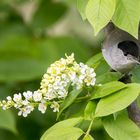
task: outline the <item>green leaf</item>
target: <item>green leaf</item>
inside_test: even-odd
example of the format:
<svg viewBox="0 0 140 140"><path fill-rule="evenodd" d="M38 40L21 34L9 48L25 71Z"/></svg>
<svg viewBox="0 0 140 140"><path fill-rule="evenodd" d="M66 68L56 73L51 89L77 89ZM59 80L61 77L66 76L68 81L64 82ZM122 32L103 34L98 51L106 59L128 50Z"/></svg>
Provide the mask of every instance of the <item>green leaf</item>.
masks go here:
<svg viewBox="0 0 140 140"><path fill-rule="evenodd" d="M72 90L69 94L61 105L60 108L60 110L57 115L57 119L58 119L62 112L73 103L77 96L81 93L82 89L78 90L74 89L76 90Z"/></svg>
<svg viewBox="0 0 140 140"><path fill-rule="evenodd" d="M131 73L132 73L132 78L131 79L133 83L140 83L140 73L139 75L140 70L140 66L138 66L134 69L133 69Z"/></svg>
<svg viewBox="0 0 140 140"><path fill-rule="evenodd" d="M84 114L84 118L87 120L93 120L94 118L96 106L96 103L92 101L89 101L85 109Z"/></svg>
<svg viewBox="0 0 140 140"><path fill-rule="evenodd" d="M8 130L16 134L17 134L16 124L15 119L13 113L9 110L3 111L5 110L0 109L0 128Z"/></svg>
<svg viewBox="0 0 140 140"><path fill-rule="evenodd" d="M114 13L115 9L115 0L89 0L89 1L86 8L86 16L89 21L91 24L93 26L95 35L97 35L98 32L109 23Z"/></svg>
<svg viewBox="0 0 140 140"><path fill-rule="evenodd" d="M83 101L85 102L80 102L71 104L67 110L66 109L64 116L65 114L65 118L69 118L82 116L83 118L84 114L84 111L87 104L87 101Z"/></svg>
<svg viewBox="0 0 140 140"><path fill-rule="evenodd" d="M71 140L75 139L74 140L79 137L83 134L83 131L82 130L78 128L74 128L74 126L81 122L84 119L81 117L78 118L74 118L62 121L57 123L46 131L41 138L41 140L50 140L48 139L56 140L54 139L58 140L61 139L59 140L63 139L66 140L64 139L68 139L69 136L70 138L70 135L74 135L71 137L74 139L70 139Z"/></svg>
<svg viewBox="0 0 140 140"><path fill-rule="evenodd" d="M108 115L124 109L134 101L138 96L140 92L140 84L132 83L134 84L128 84L128 87L116 92L115 94L112 94L104 98L100 99L99 104L98 102L96 110L95 115L97 117L106 116Z"/></svg>
<svg viewBox="0 0 140 140"><path fill-rule="evenodd" d="M62 121L59 122L54 125L45 132L45 134L47 134L54 130L54 129L58 129L62 127L62 128L65 127L73 127L84 120L83 119L82 117L77 117L79 118L73 118Z"/></svg>
<svg viewBox="0 0 140 140"><path fill-rule="evenodd" d="M99 53L95 55L89 59L86 63L89 67L91 67L96 68L101 62L103 58L102 53Z"/></svg>
<svg viewBox="0 0 140 140"><path fill-rule="evenodd" d="M118 73L116 72L107 72L98 76L97 77L96 84L102 84L107 83L112 81L116 81L120 79L121 77L122 76Z"/></svg>
<svg viewBox="0 0 140 140"><path fill-rule="evenodd" d="M86 18L85 9L86 11L86 6L88 2L88 0L77 0L77 7L81 15L83 20L87 19Z"/></svg>
<svg viewBox="0 0 140 140"><path fill-rule="evenodd" d="M129 33L133 35L134 37L138 38L138 29L140 17L139 10L139 0L132 0L134 1L128 0L130 1L126 0L117 0L116 6L116 10L114 14L113 19L112 19L114 24L123 30L124 30Z"/></svg>
<svg viewBox="0 0 140 140"><path fill-rule="evenodd" d="M110 72L110 67L104 59L103 58L100 62L100 64L99 62L96 68L95 67L95 71L98 77L99 76L100 76L108 72Z"/></svg>
<svg viewBox="0 0 140 140"><path fill-rule="evenodd" d="M103 120L103 124L105 129L110 136L115 140L140 140L140 129L126 116L121 114L121 115L118 116L116 120L114 120L113 116L109 116L104 118Z"/></svg>
<svg viewBox="0 0 140 140"><path fill-rule="evenodd" d="M48 135L43 135L41 138L41 140L76 140L84 133L80 128L68 127L62 127L64 128L59 128L54 130L50 133L46 134Z"/></svg>
<svg viewBox="0 0 140 140"><path fill-rule="evenodd" d="M127 87L127 85L121 82L117 81L112 81L114 82L110 82L105 84L101 86L98 86L95 90L95 92L94 90L91 97L91 101L93 99L101 98L113 93L126 87Z"/></svg>
<svg viewBox="0 0 140 140"><path fill-rule="evenodd" d="M82 139L84 140L94 140L94 139L91 135L87 135L87 136Z"/></svg>

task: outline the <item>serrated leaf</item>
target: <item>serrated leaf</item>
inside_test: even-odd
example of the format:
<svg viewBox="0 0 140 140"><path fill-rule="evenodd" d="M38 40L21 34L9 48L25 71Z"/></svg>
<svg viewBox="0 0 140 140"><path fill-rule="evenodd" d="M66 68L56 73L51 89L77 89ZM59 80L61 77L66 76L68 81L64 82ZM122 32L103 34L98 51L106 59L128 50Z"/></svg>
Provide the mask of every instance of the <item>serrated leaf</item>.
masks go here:
<svg viewBox="0 0 140 140"><path fill-rule="evenodd" d="M5 111L1 109L0 110L0 128L8 130L16 134L17 134L16 124L15 119L13 113L9 110Z"/></svg>
<svg viewBox="0 0 140 140"><path fill-rule="evenodd" d="M127 87L127 85L121 82L117 81L112 81L114 82L110 82L105 84L101 86L98 86L95 90L95 92L94 90L91 96L91 100L94 99L101 98L113 93L126 87Z"/></svg>
<svg viewBox="0 0 140 140"><path fill-rule="evenodd" d="M115 0L89 0L89 1L86 8L86 16L91 25L92 25L94 29L94 33L96 36L98 32L109 23L114 13L115 9Z"/></svg>
<svg viewBox="0 0 140 140"><path fill-rule="evenodd" d="M113 117L114 116L109 116L104 118L103 120L103 124L105 129L110 136L115 140L140 140L140 130L127 116L120 114L122 115L119 115L116 119L115 121Z"/></svg>
<svg viewBox="0 0 140 140"><path fill-rule="evenodd" d="M134 1L128 0L130 1L126 0L117 0L116 7L116 9L114 15L112 19L113 23L121 29L124 30L132 35L137 38L138 38L138 29L140 17L139 10L139 0L132 0Z"/></svg>
<svg viewBox="0 0 140 140"><path fill-rule="evenodd" d="M89 101L84 111L84 118L87 120L93 120L94 118L96 106L96 103L92 101Z"/></svg>
<svg viewBox="0 0 140 140"><path fill-rule="evenodd" d="M71 91L62 104L61 103L60 110L57 115L57 119L58 119L62 112L73 103L77 96L81 93L82 89L76 90L76 89L72 91Z"/></svg>
<svg viewBox="0 0 140 140"><path fill-rule="evenodd" d="M86 11L86 6L88 2L88 0L77 0L77 7L81 15L83 20L87 19L86 18L85 9Z"/></svg>
<svg viewBox="0 0 140 140"><path fill-rule="evenodd" d="M128 84L128 87L116 92L115 94L112 94L104 98L100 99L99 104L98 102L97 106L95 113L96 118L97 117L106 116L116 112L124 109L134 101L138 96L140 92L140 84L132 83L134 84Z"/></svg>
<svg viewBox="0 0 140 140"><path fill-rule="evenodd" d="M73 137L74 139L83 133L82 130L77 129L79 128L74 128L74 126L81 122L83 119L84 118L80 117L78 118L74 118L65 120L57 123L46 131L41 138L41 140L46 140L51 139L49 140L54 139L52 140L59 139L57 140L62 139L62 137L63 135L65 139L68 135L71 135L71 132L76 131L75 136ZM66 128L66 132L65 130Z"/></svg>

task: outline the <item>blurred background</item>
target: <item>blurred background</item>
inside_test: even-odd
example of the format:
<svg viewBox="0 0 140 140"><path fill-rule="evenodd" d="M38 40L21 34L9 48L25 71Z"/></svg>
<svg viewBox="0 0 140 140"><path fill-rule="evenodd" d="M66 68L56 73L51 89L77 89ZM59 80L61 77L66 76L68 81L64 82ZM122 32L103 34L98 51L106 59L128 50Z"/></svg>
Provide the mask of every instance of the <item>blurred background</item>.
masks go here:
<svg viewBox="0 0 140 140"><path fill-rule="evenodd" d="M102 33L95 37L94 38L93 30L87 22L82 20L80 16L76 7L76 0L1 0L0 3L0 99L4 99L6 96L25 91L29 90L33 91L39 88L39 84L42 77L48 66L56 60L60 58L65 56L65 52L70 55L73 51L75 53L75 57L78 62L85 62L93 55L99 52L100 50L101 43L104 37ZM19 117L16 110L12 110L4 111L0 110L0 140L38 140L45 131L56 122L56 114L51 112L49 108L45 115L37 111L32 112L27 118ZM96 124L94 132L94 136L97 140L110 140L100 125L100 122Z"/></svg>

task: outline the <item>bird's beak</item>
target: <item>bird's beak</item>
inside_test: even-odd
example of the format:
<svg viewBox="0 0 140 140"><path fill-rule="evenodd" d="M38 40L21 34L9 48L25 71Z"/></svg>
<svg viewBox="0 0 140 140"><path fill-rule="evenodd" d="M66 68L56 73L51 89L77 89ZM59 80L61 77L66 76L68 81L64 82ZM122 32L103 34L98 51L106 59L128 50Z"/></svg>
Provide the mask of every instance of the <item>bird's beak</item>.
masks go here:
<svg viewBox="0 0 140 140"><path fill-rule="evenodd" d="M135 63L140 65L139 59L131 56L132 55L128 55L128 59L134 62L135 62Z"/></svg>

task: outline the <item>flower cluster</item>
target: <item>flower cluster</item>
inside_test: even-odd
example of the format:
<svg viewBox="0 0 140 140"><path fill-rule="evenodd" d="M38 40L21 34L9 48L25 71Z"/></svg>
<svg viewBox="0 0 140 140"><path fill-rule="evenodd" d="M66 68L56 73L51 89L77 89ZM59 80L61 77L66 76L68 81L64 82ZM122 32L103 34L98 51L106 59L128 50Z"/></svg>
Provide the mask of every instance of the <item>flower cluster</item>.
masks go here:
<svg viewBox="0 0 140 140"><path fill-rule="evenodd" d="M82 63L77 63L74 58L74 54L73 54L69 56L66 55L66 59L62 58L51 65L47 70L47 71L43 76L40 87L41 88L36 91L32 92L31 91L23 92L23 96L21 93L17 94L14 94L13 98L9 96L8 95L7 100L3 100L0 104L4 110L14 107L19 110L18 115L22 115L25 117L32 112L35 108L36 107L38 107L38 110L42 112L44 114L48 106L53 109L54 112L59 112L59 101L64 99L68 94L68 90L69 86L72 86L73 88L80 89L84 86L94 86L95 84L96 79L95 77L96 75L93 68L91 68L86 65Z"/></svg>

